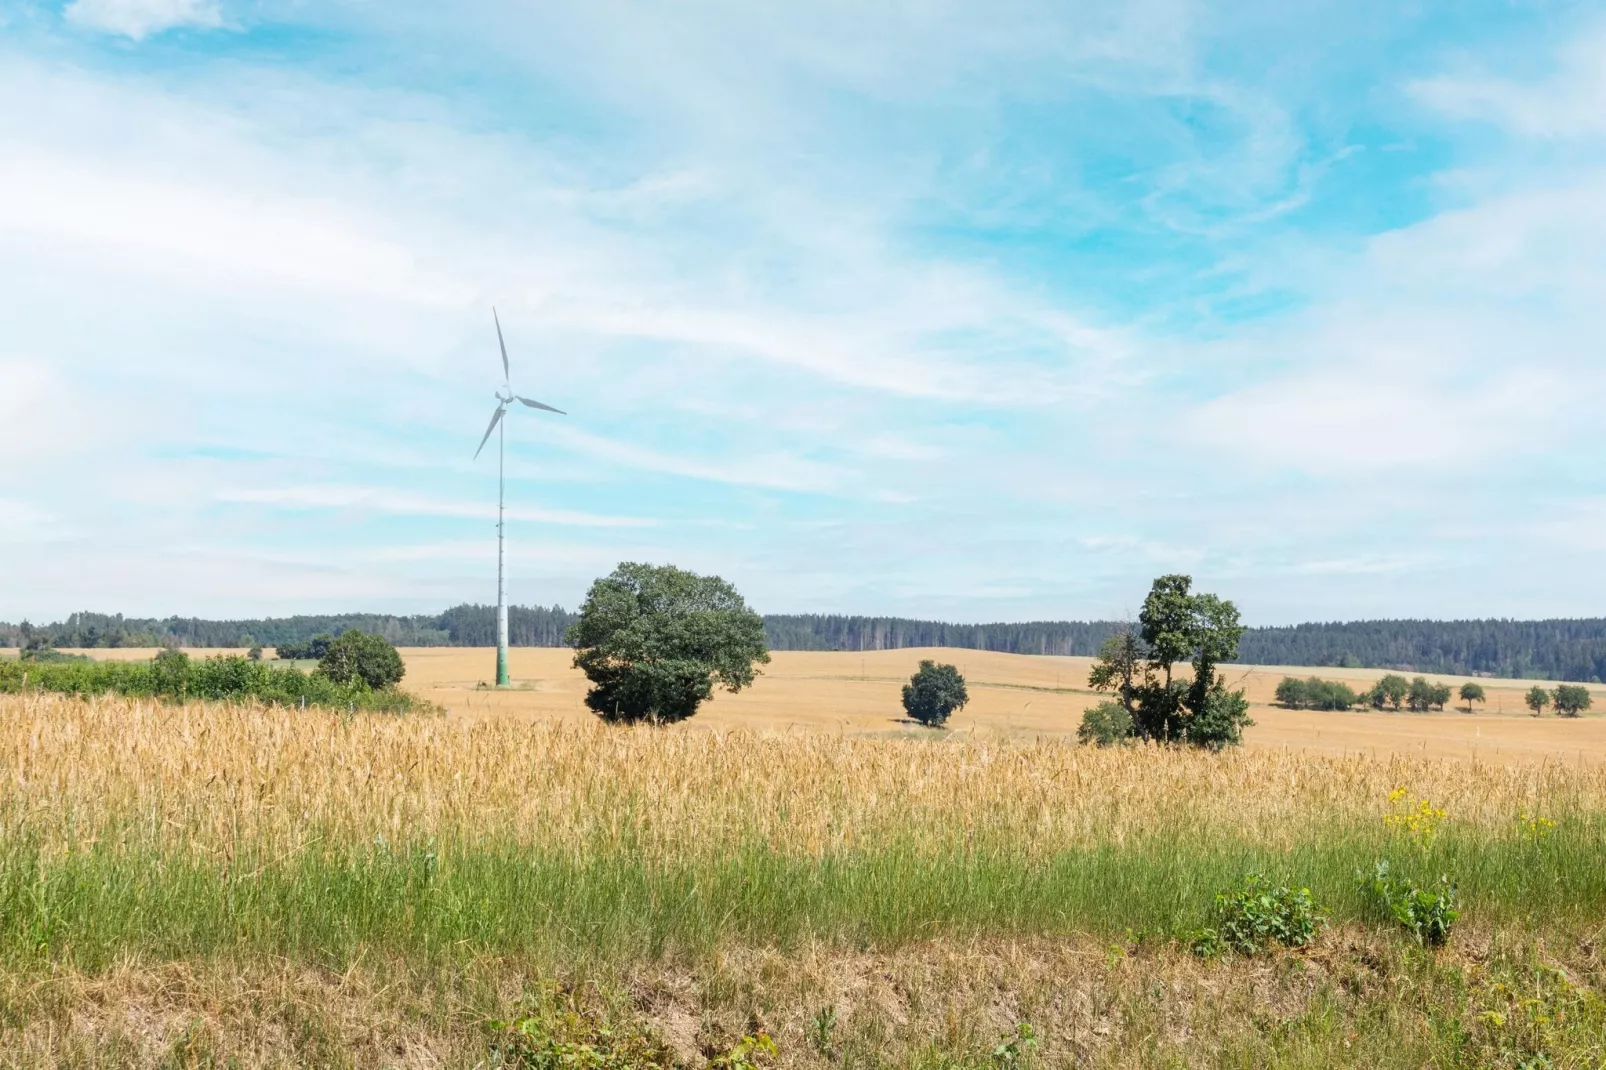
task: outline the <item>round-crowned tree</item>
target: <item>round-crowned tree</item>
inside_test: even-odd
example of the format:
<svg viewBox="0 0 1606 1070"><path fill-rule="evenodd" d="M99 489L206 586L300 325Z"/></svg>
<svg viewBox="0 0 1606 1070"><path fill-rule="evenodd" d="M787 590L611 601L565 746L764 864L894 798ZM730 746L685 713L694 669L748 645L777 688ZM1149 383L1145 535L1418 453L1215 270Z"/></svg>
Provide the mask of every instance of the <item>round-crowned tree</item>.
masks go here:
<svg viewBox="0 0 1606 1070"><path fill-rule="evenodd" d="M733 693L752 683L757 673L754 665L770 661L762 617L750 610L733 586L717 576L702 576L675 567L626 562L592 584L577 622L566 632L565 641L576 649L574 663L593 684L584 702L606 722L678 722L692 716L702 702L711 698L716 686Z"/></svg>
<svg viewBox="0 0 1606 1070"><path fill-rule="evenodd" d="M360 681L373 691L395 686L405 674L405 668L399 654L391 643L382 636L350 629L329 641L316 671L338 684L352 684Z"/></svg>
<svg viewBox="0 0 1606 1070"><path fill-rule="evenodd" d="M969 701L964 679L955 666L950 664L937 664L931 659L921 661L909 684L903 686L902 697L904 708L911 718L927 726L938 727L945 723L949 716Z"/></svg>

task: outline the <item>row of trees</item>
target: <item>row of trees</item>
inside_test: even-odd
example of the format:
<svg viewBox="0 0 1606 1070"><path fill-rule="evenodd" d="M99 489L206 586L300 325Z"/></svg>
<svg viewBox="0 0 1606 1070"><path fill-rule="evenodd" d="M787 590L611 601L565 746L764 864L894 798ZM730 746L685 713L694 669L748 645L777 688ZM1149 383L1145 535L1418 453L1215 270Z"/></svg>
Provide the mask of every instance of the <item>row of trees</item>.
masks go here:
<svg viewBox="0 0 1606 1070"><path fill-rule="evenodd" d="M1251 664L1368 667L1420 672L1597 682L1606 680L1606 619L1526 621L1362 621L1244 629L1236 660ZM400 646L488 645L495 641L495 607L463 604L433 615L350 614L221 621L187 618L144 619L82 612L48 626L0 624L0 645L23 646L31 634L42 634L46 645L57 647L157 646L248 647L254 642L276 647L353 629L380 635ZM958 624L905 618L832 615L771 615L763 618L766 647L778 650L865 650L942 646L1021 653L1087 656L1126 626L1115 622L1044 621L1019 623ZM509 607L510 642L522 646L561 646L579 616L558 606Z"/></svg>
<svg viewBox="0 0 1606 1070"><path fill-rule="evenodd" d="M1419 712L1444 709L1453 696L1450 685L1429 681L1421 675L1409 680L1398 674L1388 674L1377 680L1370 689L1359 693L1343 682L1324 680L1314 675L1304 680L1285 676L1277 687L1275 696L1278 703L1290 709L1345 710L1359 704L1368 704L1377 709L1391 708L1397 711L1404 708ZM1525 695L1525 703L1537 716L1551 705L1563 716L1576 716L1591 707L1592 701L1588 689L1581 685L1563 684L1550 691L1536 684ZM1458 695L1471 713L1475 703L1487 702L1484 686L1469 680L1461 685Z"/></svg>

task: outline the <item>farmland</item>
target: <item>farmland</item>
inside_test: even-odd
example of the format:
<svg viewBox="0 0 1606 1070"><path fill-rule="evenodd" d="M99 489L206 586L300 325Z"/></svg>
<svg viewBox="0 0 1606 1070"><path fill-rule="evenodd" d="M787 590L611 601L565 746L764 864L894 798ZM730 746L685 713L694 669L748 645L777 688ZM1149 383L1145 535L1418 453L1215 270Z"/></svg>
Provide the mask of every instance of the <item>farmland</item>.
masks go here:
<svg viewBox="0 0 1606 1070"><path fill-rule="evenodd" d="M972 702L950 722L950 730L985 737L1073 736L1083 710L1097 699L1085 686L1092 659L917 648L863 653L777 652L753 688L735 695L721 694L684 728L796 733L821 731L862 735L929 734L903 720L898 692L922 657L955 662L968 677ZM1285 675L1319 675L1363 688L1382 676L1385 670L1330 668L1228 667L1231 686L1246 688L1256 725L1245 734L1249 748L1288 748L1323 753L1447 757L1487 761L1606 761L1606 718L1591 715L1577 720L1529 717L1521 699L1535 681L1479 679L1489 698L1470 716L1459 706L1429 714L1285 710L1271 704L1276 685ZM511 665L517 688L505 691L479 689L492 675L495 653L488 649L433 647L404 650L405 687L458 717L587 722L593 716L581 705L587 684L565 649L512 648ZM83 651L99 658L150 658L149 649ZM1596 710L1606 709L1606 687L1591 686ZM1456 686L1470 678L1441 676L1434 678Z"/></svg>
<svg viewBox="0 0 1606 1070"><path fill-rule="evenodd" d="M780 655L752 691L718 698L689 723L670 729L605 727L578 707L582 686L561 650L515 649L516 691L477 690L488 651L409 650L407 683L447 711L414 716L50 695L0 696L0 992L0 1065L481 1065L520 1057L491 1022L523 1019L548 1044L634 1036L680 1065L700 1067L762 1034L780 1048L753 1065L1003 1066L1008 1060L1045 1065L1513 1065L1536 1053L1591 1067L1606 1053L1597 934L1606 909L1606 771L1585 736L1603 723L1481 714L1292 714L1356 744L1282 745L1300 725L1264 704L1282 670L1245 675L1261 726L1233 753L1080 747L1065 735L1086 703L1083 661L946 651L971 676L973 701L944 734L897 720L897 683L922 652ZM1333 920L1311 949L1263 957L1200 960L1187 949L1218 893L1254 871L1308 885ZM1370 911L1354 876L1382 856L1423 875L1453 873L1466 916L1446 949L1428 953ZM1515 742L1474 762L1444 760L1443 727L1466 720ZM1391 746L1384 723L1417 726Z"/></svg>

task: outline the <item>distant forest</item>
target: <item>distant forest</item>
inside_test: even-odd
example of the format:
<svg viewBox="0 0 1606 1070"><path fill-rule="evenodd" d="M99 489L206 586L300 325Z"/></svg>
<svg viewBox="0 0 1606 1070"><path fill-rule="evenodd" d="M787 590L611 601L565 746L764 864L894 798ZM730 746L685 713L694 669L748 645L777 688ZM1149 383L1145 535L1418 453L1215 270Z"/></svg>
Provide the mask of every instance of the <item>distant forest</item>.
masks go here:
<svg viewBox="0 0 1606 1070"><path fill-rule="evenodd" d="M1424 673L1472 674L1595 682L1606 680L1606 619L1530 621L1364 621L1247 629L1241 643L1239 661L1246 664L1383 668ZM489 646L495 643L495 607L463 604L436 615L339 614L252 620L216 621L191 618L142 619L91 613L75 614L63 622L41 625L0 623L0 646L17 646L34 636L58 647L157 646L171 644L194 647L273 646L353 629L377 633L401 646ZM943 646L1029 654L1090 655L1119 624L1112 622L1036 622L963 625L901 618L824 615L769 615L765 619L771 649L860 651L925 646ZM559 646L575 615L561 607L509 607L510 641L518 646Z"/></svg>

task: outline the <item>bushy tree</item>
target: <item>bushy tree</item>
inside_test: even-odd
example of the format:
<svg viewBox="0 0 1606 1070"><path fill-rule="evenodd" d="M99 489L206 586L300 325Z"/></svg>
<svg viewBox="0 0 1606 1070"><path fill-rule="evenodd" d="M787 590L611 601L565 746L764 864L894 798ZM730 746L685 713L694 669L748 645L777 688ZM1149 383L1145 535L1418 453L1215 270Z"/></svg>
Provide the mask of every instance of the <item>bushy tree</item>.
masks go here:
<svg viewBox="0 0 1606 1070"><path fill-rule="evenodd" d="M1459 693L1461 700L1467 704L1468 713L1473 712L1473 702L1486 702L1486 696L1482 686L1474 682L1467 682L1462 684Z"/></svg>
<svg viewBox="0 0 1606 1070"><path fill-rule="evenodd" d="M949 716L969 702L964 678L952 664L939 664L925 658L902 691L903 706L910 717L927 726L938 727L945 723Z"/></svg>
<svg viewBox="0 0 1606 1070"><path fill-rule="evenodd" d="M327 633L320 633L303 642L288 642L280 644L276 649L276 656L282 660L322 660L335 638Z"/></svg>
<svg viewBox="0 0 1606 1070"><path fill-rule="evenodd" d="M1417 676L1411 682L1406 698L1407 704L1410 709L1417 712L1424 712L1433 707L1442 710L1451 697L1450 686L1439 683L1431 683L1421 676Z"/></svg>
<svg viewBox="0 0 1606 1070"><path fill-rule="evenodd" d="M392 687L404 677L405 669L401 657L393 645L382 636L356 630L347 630L329 642L316 671L337 684L349 685L360 681L373 691Z"/></svg>
<svg viewBox="0 0 1606 1070"><path fill-rule="evenodd" d="M1107 700L1085 711L1077 733L1079 741L1084 744L1093 744L1101 747L1128 743L1132 737L1133 721L1131 715L1120 702Z"/></svg>
<svg viewBox="0 0 1606 1070"><path fill-rule="evenodd" d="M1243 728L1251 724L1242 692L1228 692L1216 666L1235 657L1243 630L1235 605L1212 594L1191 591L1191 576L1172 574L1156 579L1140 613L1137 635L1118 636L1103 648L1088 681L1095 690L1116 691L1133 722L1132 735L1161 742L1185 742L1215 748L1238 742ZM1177 661L1192 660L1192 682L1177 680L1173 674Z"/></svg>
<svg viewBox="0 0 1606 1070"><path fill-rule="evenodd" d="M1402 676L1395 674L1387 674L1376 682L1366 698L1376 709L1381 709L1390 704L1396 711L1400 709L1410 691L1410 683Z"/></svg>
<svg viewBox="0 0 1606 1070"><path fill-rule="evenodd" d="M574 663L593 684L584 701L590 709L609 722L678 722L693 715L702 701L711 698L715 685L733 693L754 682L756 664L769 662L762 618L750 610L734 587L717 576L702 576L673 567L626 562L592 584L577 622L568 629L564 640L576 649Z"/></svg>
<svg viewBox="0 0 1606 1070"><path fill-rule="evenodd" d="M1347 710L1361 699L1348 685L1338 681L1328 681L1312 676L1303 681L1292 677L1286 677L1279 683L1276 693L1276 700L1287 708L1296 709L1304 708L1332 711Z"/></svg>
<svg viewBox="0 0 1606 1070"><path fill-rule="evenodd" d="M1309 703L1309 694L1306 682L1290 676L1285 676L1276 687L1275 698L1278 703L1290 709L1298 709L1303 708Z"/></svg>
<svg viewBox="0 0 1606 1070"><path fill-rule="evenodd" d="M1562 716L1577 717L1581 712L1590 708L1592 701L1587 688L1583 686L1563 684L1557 687L1553 694L1553 703L1557 713Z"/></svg>
<svg viewBox="0 0 1606 1070"><path fill-rule="evenodd" d="M1544 709L1550 704L1551 696L1544 688L1535 684L1525 695L1524 702L1533 712L1535 716L1541 715Z"/></svg>

